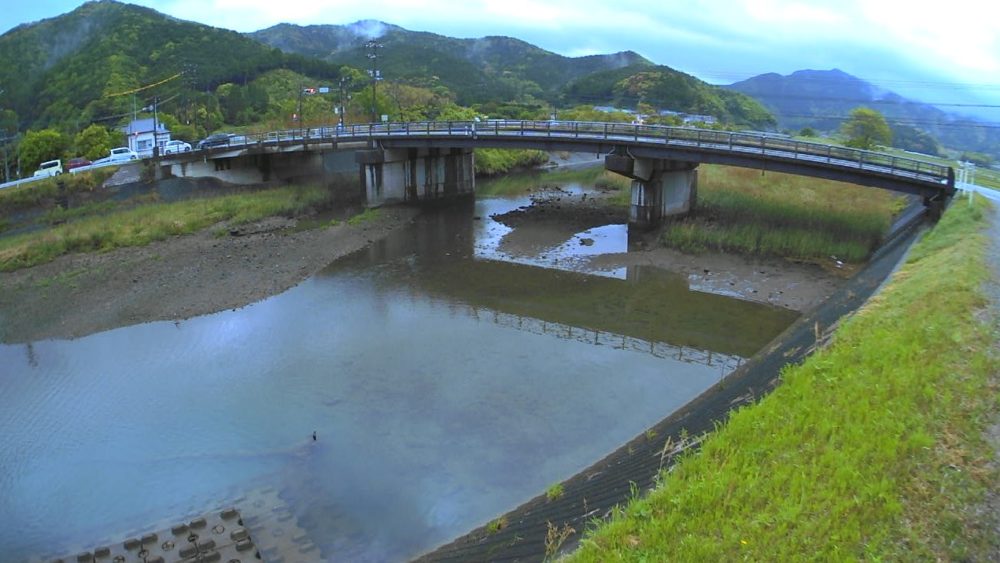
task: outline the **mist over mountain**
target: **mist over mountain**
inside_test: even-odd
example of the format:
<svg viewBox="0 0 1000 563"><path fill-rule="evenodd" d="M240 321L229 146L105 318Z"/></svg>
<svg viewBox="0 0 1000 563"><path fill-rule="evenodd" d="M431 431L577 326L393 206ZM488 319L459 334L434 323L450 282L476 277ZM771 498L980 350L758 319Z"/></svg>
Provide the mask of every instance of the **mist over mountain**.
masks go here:
<svg viewBox="0 0 1000 563"><path fill-rule="evenodd" d="M378 66L383 76L403 79L425 85L443 84L455 93L459 104L532 96L551 102L558 101L561 87L578 78L595 72L633 66L652 66L651 62L631 51L581 57L566 57L540 48L515 38L498 36L469 39L454 38L426 32L411 31L385 22L366 20L346 25L303 25L281 24L247 35L286 52L316 57L334 63L364 69L370 68L372 61L368 56L372 51L364 46L368 40L378 40Z"/></svg>

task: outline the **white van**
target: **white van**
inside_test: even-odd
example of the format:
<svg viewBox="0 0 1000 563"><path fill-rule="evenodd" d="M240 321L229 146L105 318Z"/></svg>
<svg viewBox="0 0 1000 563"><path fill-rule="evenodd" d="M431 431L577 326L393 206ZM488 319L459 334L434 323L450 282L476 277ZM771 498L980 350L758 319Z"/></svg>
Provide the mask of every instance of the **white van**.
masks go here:
<svg viewBox="0 0 1000 563"><path fill-rule="evenodd" d="M58 175L63 173L63 169L61 160L52 160L50 161L43 162L39 165L39 169L33 173L33 177L49 177Z"/></svg>

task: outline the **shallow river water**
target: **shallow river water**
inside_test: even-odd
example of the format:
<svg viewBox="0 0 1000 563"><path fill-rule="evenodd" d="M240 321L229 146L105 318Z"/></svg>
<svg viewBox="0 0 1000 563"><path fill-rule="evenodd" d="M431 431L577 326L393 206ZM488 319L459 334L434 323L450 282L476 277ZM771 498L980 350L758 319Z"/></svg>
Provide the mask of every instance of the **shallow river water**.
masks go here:
<svg viewBox="0 0 1000 563"><path fill-rule="evenodd" d="M559 236L535 249L509 244L511 231L488 217L526 203L522 198L482 198L474 204L428 213L382 242L337 262L291 290L248 307L182 321L147 323L68 341L45 341L0 348L0 561L69 554L231 503L259 525L258 544L267 549L270 517L288 513L316 547L301 558L358 561L397 561L413 557L491 520L591 464L696 396L785 328L796 316L786 310L688 290L686 278L656 269L579 273L574 254L626 251L626 229L619 225ZM586 248L575 241L585 235L596 243Z"/></svg>

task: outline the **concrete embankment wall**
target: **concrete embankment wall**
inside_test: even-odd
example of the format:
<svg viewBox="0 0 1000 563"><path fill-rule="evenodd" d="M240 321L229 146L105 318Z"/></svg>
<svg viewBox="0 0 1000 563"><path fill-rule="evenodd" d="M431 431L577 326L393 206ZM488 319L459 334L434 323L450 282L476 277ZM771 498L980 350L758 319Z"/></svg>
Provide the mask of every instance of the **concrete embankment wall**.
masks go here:
<svg viewBox="0 0 1000 563"><path fill-rule="evenodd" d="M246 186L299 184L306 185L321 184L331 189L337 201L361 201L365 195L358 178L358 166L354 159L354 152L350 150L338 151L307 151L245 155L238 155L165 165L159 168L156 177L160 180L175 178L193 179L202 178L213 178L225 184Z"/></svg>

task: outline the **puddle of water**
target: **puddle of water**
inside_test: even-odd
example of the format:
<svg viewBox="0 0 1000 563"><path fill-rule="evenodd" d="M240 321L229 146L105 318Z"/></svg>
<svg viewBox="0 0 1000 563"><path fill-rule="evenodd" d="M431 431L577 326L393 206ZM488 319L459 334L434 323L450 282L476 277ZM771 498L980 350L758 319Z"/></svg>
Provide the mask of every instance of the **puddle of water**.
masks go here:
<svg viewBox="0 0 1000 563"><path fill-rule="evenodd" d="M477 200L475 214L481 219L476 232L475 257L480 258L572 271L577 271L622 279L626 278L627 268L600 270L589 266L589 257L605 254L624 253L628 251L628 227L624 224L612 224L596 227L579 232L565 226L540 224L523 226L515 230L491 218L531 204L529 197L513 197L509 198L484 198Z"/></svg>

